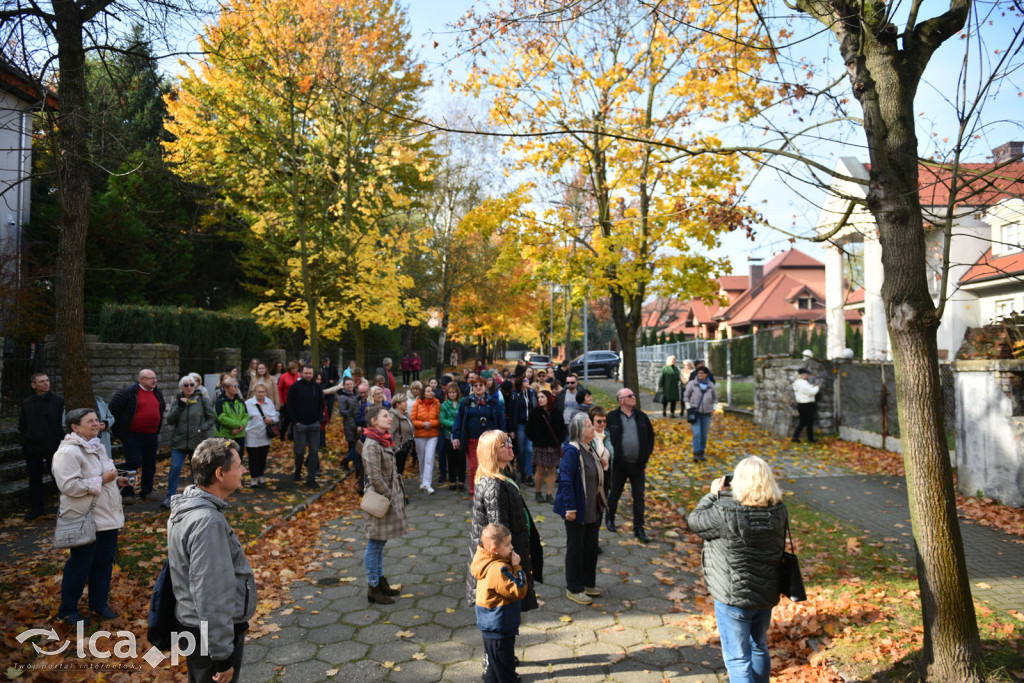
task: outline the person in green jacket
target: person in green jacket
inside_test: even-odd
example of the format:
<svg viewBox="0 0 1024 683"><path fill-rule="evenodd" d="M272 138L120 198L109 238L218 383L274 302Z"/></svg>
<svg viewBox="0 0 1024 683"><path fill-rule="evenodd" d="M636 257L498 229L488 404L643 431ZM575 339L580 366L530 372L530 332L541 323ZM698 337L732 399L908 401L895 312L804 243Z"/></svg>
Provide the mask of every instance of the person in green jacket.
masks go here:
<svg viewBox="0 0 1024 683"><path fill-rule="evenodd" d="M238 450L240 454L244 453L245 443L245 429L249 420L249 415L244 402L239 395L239 387L237 379L226 377L221 386L224 394L217 399L216 405L217 423L216 436L234 440L238 445Z"/></svg>
<svg viewBox="0 0 1024 683"><path fill-rule="evenodd" d="M680 376L680 372L676 365L676 357L671 355L666 358L666 364L662 370L658 383L658 387L662 394L662 402L663 417L671 416L675 418L676 406L680 398L681 391Z"/></svg>
<svg viewBox="0 0 1024 683"><path fill-rule="evenodd" d="M452 447L452 431L462 397L458 383L454 380L445 385L444 392L446 399L441 406L439 419L442 430L441 440L442 456L447 458L447 479L451 488L464 488L465 484L466 470L465 456Z"/></svg>

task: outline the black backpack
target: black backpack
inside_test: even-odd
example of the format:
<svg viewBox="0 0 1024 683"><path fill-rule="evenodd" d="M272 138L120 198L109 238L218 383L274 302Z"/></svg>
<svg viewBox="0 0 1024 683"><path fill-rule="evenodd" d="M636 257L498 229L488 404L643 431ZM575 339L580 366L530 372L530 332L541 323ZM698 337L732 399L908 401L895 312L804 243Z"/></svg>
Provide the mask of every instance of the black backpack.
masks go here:
<svg viewBox="0 0 1024 683"><path fill-rule="evenodd" d="M170 650L172 645L172 633L183 630L175 615L176 599L174 595L169 565L169 561L165 560L154 586L150 604L147 638L152 645L161 650Z"/></svg>

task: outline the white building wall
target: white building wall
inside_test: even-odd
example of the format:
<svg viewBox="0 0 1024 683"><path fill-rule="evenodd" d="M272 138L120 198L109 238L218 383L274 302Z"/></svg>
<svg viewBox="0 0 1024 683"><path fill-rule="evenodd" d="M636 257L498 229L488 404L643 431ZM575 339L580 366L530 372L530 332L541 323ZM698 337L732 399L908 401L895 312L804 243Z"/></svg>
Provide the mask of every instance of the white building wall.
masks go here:
<svg viewBox="0 0 1024 683"><path fill-rule="evenodd" d="M21 227L29 221L30 186L27 180L31 172L31 129L32 121L28 103L4 91L0 91L0 252L13 255L18 246Z"/></svg>

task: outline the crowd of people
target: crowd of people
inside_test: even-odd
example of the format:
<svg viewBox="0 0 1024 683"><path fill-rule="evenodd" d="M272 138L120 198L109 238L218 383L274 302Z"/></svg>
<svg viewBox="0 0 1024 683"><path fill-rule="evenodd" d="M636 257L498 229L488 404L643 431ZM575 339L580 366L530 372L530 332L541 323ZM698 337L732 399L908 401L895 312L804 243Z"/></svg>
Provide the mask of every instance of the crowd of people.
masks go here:
<svg viewBox="0 0 1024 683"><path fill-rule="evenodd" d="M391 605L399 594L384 574L385 543L407 532L409 499L402 481L410 461L418 463L418 489L429 496L442 486L473 496L465 595L475 608L487 651L485 680L515 681L513 648L521 612L539 608L535 586L543 581L543 545L527 501L550 505L564 522L566 598L587 606L602 594L596 580L601 526L617 534L616 511L627 481L632 493L632 532L640 543L649 543L645 521L646 468L657 438L652 422L629 387L616 392L617 407L606 412L565 364L549 375L520 363L512 370L470 369L421 382L419 357L405 354L400 385L387 358L370 379L352 362L340 376L326 358L319 369L296 362L268 365L255 358L243 374L231 367L210 392L194 372L179 379L176 393L166 402L151 368L139 371L136 382L94 406L65 412L63 399L50 391L46 375L33 375L21 422L26 458L53 455L52 473L60 491L60 515L91 513L96 521L95 540L71 549L64 571L59 616L72 624L85 620L77 606L87 584L90 610L105 621L118 616L106 602L124 507L137 495L144 501L153 494L157 447L164 420L171 427L168 489L161 505L171 510L168 532L172 578L236 597L214 608L178 595L181 622L188 629L211 617L217 622L217 649L194 666L211 680L228 681L241 665L244 630L256 601L252 571L223 514L226 497L241 487L248 472L252 488L266 484L268 450L273 439L293 440L293 481L316 489L326 425L337 411L347 445L342 465L356 475L359 493L372 491L387 501L386 511L364 509L366 543L364 557L368 602ZM713 595L727 669L735 680L766 680L770 666L765 643L771 608L778 600L767 558L781 553L781 535L787 516L769 467L756 457L740 462L730 483L717 478L689 518L690 528L705 539L705 579ZM700 360L680 371L670 356L659 380L664 418L673 419L680 400L693 429L693 461L704 460L711 418L718 400L713 374ZM813 439L813 399L819 387L802 367L794 387L802 429ZM30 518L43 513L41 482L33 479ZM124 465L114 467L109 436L111 430L124 445ZM186 460L190 463L193 484L177 494ZM197 543L204 548L201 562L192 559ZM244 594L246 607L234 604Z"/></svg>

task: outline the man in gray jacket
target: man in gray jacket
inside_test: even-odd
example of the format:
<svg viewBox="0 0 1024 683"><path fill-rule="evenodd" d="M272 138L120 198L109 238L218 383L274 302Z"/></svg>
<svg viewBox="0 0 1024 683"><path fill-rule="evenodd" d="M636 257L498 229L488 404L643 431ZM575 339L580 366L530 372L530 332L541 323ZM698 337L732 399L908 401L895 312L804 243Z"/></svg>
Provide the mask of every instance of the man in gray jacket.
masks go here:
<svg viewBox="0 0 1024 683"><path fill-rule="evenodd" d="M196 483L171 499L171 512L168 522L168 548L171 577L177 602L175 614L179 622L196 637L200 652L187 656L189 680L228 683L234 679L242 664L245 635L257 604L254 575L240 543L222 511L229 506L225 499L240 487L246 470L232 441L224 438L210 438L200 443L191 458L192 470ZM206 625L207 643L201 641L204 621Z"/></svg>

